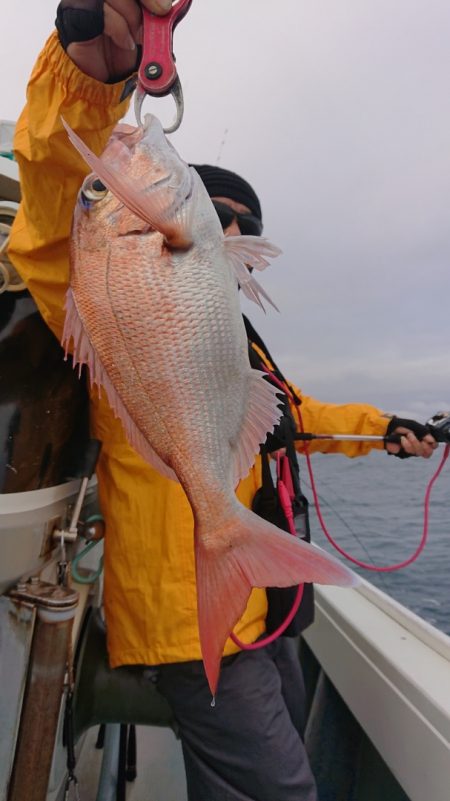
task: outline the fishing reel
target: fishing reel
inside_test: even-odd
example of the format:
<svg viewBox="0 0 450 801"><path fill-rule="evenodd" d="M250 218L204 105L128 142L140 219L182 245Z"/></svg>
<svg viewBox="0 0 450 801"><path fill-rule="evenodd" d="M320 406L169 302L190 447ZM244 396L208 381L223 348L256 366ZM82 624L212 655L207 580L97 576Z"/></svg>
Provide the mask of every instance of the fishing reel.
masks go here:
<svg viewBox="0 0 450 801"><path fill-rule="evenodd" d="M438 412L429 419L426 424L429 429L431 434L437 442L450 443L450 410L445 412Z"/></svg>

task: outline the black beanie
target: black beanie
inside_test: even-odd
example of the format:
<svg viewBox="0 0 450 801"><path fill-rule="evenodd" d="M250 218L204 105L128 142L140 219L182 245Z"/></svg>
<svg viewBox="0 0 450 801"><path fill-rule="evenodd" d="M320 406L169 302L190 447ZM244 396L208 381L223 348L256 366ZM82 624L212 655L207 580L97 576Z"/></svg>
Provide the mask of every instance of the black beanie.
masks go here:
<svg viewBox="0 0 450 801"><path fill-rule="evenodd" d="M190 164L198 173L204 184L210 197L226 197L243 204L249 208L253 215L262 221L262 214L259 200L255 192L248 182L235 173L217 166Z"/></svg>

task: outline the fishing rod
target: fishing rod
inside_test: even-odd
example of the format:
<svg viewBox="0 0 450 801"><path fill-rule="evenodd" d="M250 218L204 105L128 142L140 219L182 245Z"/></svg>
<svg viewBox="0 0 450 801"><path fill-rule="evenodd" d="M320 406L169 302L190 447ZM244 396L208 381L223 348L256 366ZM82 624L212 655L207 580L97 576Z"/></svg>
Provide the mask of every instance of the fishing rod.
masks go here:
<svg viewBox="0 0 450 801"><path fill-rule="evenodd" d="M377 435L331 434L321 433L300 432L294 435L294 439L298 441L327 440L365 442L366 441L400 444L402 435L401 434ZM431 434L438 443L450 443L450 412L439 412L430 418L424 426L427 430L426 433Z"/></svg>

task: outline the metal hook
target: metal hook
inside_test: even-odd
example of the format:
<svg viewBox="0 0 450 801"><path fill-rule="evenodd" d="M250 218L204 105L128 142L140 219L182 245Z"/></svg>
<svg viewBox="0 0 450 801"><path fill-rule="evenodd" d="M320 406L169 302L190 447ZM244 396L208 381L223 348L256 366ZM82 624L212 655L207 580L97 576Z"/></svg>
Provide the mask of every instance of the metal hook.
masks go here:
<svg viewBox="0 0 450 801"><path fill-rule="evenodd" d="M170 93L174 99L176 110L176 116L174 121L170 126L162 128L165 133L174 133L179 127L183 118L184 110L184 101L181 83L178 76L177 76L171 88ZM141 112L144 99L148 94L138 82L135 92L134 108L137 124L142 127L142 119Z"/></svg>
<svg viewBox="0 0 450 801"><path fill-rule="evenodd" d="M181 123L184 109L183 94L177 72L173 50L173 33L176 26L186 14L190 7L192 0L179 0L172 7L168 14L161 16L156 15L144 8L142 9L143 21L142 54L141 63L138 70L135 100L135 112L138 125L142 125L141 116L142 105L145 94L160 97L172 94L176 107L176 119L171 125L163 130L167 133L171 133L178 129Z"/></svg>

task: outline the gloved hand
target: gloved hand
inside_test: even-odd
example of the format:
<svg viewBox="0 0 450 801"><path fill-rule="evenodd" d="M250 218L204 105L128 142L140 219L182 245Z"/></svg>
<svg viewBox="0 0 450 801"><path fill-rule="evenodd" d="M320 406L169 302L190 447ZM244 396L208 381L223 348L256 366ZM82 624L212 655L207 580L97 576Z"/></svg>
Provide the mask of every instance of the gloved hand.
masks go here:
<svg viewBox="0 0 450 801"><path fill-rule="evenodd" d="M394 416L390 421L387 428L386 435L395 434L403 434L400 445L393 443L386 443L386 449L389 453L401 458L407 458L411 456L421 456L428 459L439 445L430 433L428 427L413 420L400 418Z"/></svg>
<svg viewBox="0 0 450 801"><path fill-rule="evenodd" d="M86 74L104 83L114 83L127 77L135 71L139 63L139 50L137 46L141 43L142 34L141 25L142 20L141 5L158 14L166 14L172 6L172 0L94 0L61 0L57 9L56 25L61 43L71 60Z"/></svg>

